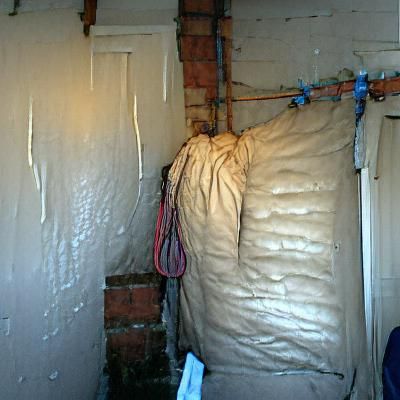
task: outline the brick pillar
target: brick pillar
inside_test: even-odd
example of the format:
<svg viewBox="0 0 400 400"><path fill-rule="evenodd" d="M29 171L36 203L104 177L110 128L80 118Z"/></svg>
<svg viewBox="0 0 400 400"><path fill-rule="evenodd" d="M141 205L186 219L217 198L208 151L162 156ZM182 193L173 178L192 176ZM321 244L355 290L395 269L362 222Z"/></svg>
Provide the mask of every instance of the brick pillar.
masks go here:
<svg viewBox="0 0 400 400"><path fill-rule="evenodd" d="M180 9L180 57L183 64L186 118L188 131L188 137L202 133L208 133L212 130L214 121L218 121L218 131L224 131L226 127L225 105L220 103L218 111L216 104L219 90L224 90L218 85L217 70L216 29L219 20L223 26L228 19L222 18L223 12L223 0L181 0ZM218 95L222 100L225 96L225 92ZM226 29L222 27L221 34L225 35Z"/></svg>
<svg viewBox="0 0 400 400"><path fill-rule="evenodd" d="M161 322L161 293L160 289L161 277L152 273L146 274L131 274L106 277L104 321L105 325L107 342L107 367L110 377L110 399L130 399L134 398L157 399L169 399L171 395L169 360L165 353L166 345L166 335L165 326Z"/></svg>

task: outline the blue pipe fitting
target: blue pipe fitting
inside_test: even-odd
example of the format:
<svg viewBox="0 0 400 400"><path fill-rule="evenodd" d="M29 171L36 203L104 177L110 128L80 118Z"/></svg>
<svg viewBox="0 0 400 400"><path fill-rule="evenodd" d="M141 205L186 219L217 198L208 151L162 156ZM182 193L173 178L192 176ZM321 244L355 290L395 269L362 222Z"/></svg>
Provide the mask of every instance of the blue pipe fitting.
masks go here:
<svg viewBox="0 0 400 400"><path fill-rule="evenodd" d="M356 101L355 112L357 122L361 118L364 113L365 109L365 105L366 99L368 92L368 75L366 71L361 71L357 77L355 82L353 94Z"/></svg>
<svg viewBox="0 0 400 400"><path fill-rule="evenodd" d="M304 105L310 103L311 86L307 85L304 85L301 81L300 86L301 91L302 89L302 94L298 96L293 97L290 104L289 105L290 108L296 107L299 105Z"/></svg>

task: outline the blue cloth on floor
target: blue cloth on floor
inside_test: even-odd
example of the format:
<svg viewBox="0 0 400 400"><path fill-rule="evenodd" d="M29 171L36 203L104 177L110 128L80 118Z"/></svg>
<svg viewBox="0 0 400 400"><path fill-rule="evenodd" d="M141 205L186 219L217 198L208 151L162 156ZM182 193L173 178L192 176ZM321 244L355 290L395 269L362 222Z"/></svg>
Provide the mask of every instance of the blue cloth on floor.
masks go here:
<svg viewBox="0 0 400 400"><path fill-rule="evenodd" d="M396 327L391 333L388 340L383 361L383 370L382 374L383 382L383 396L384 400L400 400L400 327Z"/></svg>
<svg viewBox="0 0 400 400"><path fill-rule="evenodd" d="M195 357L193 353L188 353L187 356L183 373L182 379L179 387L177 396L177 400L201 400L201 391L204 368L204 364Z"/></svg>

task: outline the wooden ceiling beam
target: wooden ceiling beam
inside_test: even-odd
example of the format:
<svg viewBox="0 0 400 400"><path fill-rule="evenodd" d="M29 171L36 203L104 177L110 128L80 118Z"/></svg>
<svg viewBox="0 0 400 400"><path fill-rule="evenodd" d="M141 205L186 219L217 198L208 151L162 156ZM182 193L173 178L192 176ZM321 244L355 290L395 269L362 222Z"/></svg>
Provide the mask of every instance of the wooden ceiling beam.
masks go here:
<svg viewBox="0 0 400 400"><path fill-rule="evenodd" d="M86 37L90 34L90 26L95 25L96 21L97 1L98 0L84 0L84 9L82 21L83 21L83 31Z"/></svg>

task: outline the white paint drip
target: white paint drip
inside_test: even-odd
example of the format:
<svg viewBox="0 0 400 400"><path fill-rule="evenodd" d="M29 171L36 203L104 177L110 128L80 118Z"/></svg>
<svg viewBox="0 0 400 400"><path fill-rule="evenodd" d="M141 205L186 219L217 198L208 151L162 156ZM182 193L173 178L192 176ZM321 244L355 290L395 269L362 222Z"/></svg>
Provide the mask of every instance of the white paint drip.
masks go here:
<svg viewBox="0 0 400 400"><path fill-rule="evenodd" d="M176 52L175 55L176 56L172 58L172 66L170 75L171 79L171 95L173 96L175 85L175 68L176 62L179 62L178 56L178 52Z"/></svg>
<svg viewBox="0 0 400 400"><path fill-rule="evenodd" d="M138 194L135 205L129 225L131 224L136 213L137 208L141 197L142 185L143 174L142 151L142 147L140 134L138 120L137 101L137 97L135 93L134 97L133 116L134 129L136 134L137 147L138 155L138 173L139 175Z"/></svg>
<svg viewBox="0 0 400 400"><path fill-rule="evenodd" d="M61 286L60 289L62 291L68 288L70 288L74 285L73 284L72 282L68 282L68 283Z"/></svg>
<svg viewBox="0 0 400 400"><path fill-rule="evenodd" d="M138 120L137 101L137 97L135 93L134 100L134 126L136 134L137 143L138 155L139 178L139 192L140 190L140 184L142 180L143 176L142 154L141 136L140 135Z"/></svg>
<svg viewBox="0 0 400 400"><path fill-rule="evenodd" d="M41 186L40 184L41 192L41 221L40 219L42 225L43 224L46 218L46 193L47 173L47 168L46 164L43 164L41 176Z"/></svg>
<svg viewBox="0 0 400 400"><path fill-rule="evenodd" d="M168 61L168 54L166 54L164 55L163 72L163 100L165 104L167 101L167 79Z"/></svg>
<svg viewBox="0 0 400 400"><path fill-rule="evenodd" d="M56 370L52 372L48 377L49 380L53 381L57 379L58 375L59 374L57 370Z"/></svg>
<svg viewBox="0 0 400 400"><path fill-rule="evenodd" d="M40 181L38 169L36 162L35 164L34 162L33 167L33 171L36 187L39 192L40 192Z"/></svg>
<svg viewBox="0 0 400 400"><path fill-rule="evenodd" d="M33 130L33 99L31 95L29 98L29 109L28 130L28 163L31 168L32 168L33 162L32 150Z"/></svg>
<svg viewBox="0 0 400 400"><path fill-rule="evenodd" d="M65 289L73 287L78 280L79 279L79 275L75 277L74 277L68 282L62 285L60 288L61 291L64 291Z"/></svg>
<svg viewBox="0 0 400 400"><path fill-rule="evenodd" d="M52 332L49 333L44 335L42 338L43 341L47 341L51 338L49 337L53 337L57 335L59 331L59 328L55 328Z"/></svg>
<svg viewBox="0 0 400 400"><path fill-rule="evenodd" d="M80 311L83 307L84 306L83 302L79 302L81 303L77 306L73 308L74 313L76 313Z"/></svg>
<svg viewBox="0 0 400 400"><path fill-rule="evenodd" d="M94 40L93 36L91 36L90 51L90 90L93 91L94 89Z"/></svg>

